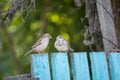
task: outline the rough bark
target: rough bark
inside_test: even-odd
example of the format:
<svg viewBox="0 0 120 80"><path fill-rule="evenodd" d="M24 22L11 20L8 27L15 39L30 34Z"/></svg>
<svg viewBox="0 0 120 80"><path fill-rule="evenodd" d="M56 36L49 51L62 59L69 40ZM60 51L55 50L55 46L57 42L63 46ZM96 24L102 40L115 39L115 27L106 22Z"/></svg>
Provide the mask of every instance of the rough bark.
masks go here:
<svg viewBox="0 0 120 80"><path fill-rule="evenodd" d="M102 34L104 46L105 51L109 51L114 48L118 48L118 44L117 39L115 28L113 17L112 8L111 9L111 4L110 0L96 0L98 13L100 22L100 26Z"/></svg>
<svg viewBox="0 0 120 80"><path fill-rule="evenodd" d="M115 25L117 35L118 45L120 50L120 0L111 0L112 2L112 6L114 19Z"/></svg>
<svg viewBox="0 0 120 80"><path fill-rule="evenodd" d="M96 6L96 1L94 0L86 0L86 16L88 19L89 23L89 27L87 27L88 33L87 35L92 35L92 36L94 39L95 44L97 52L98 51L103 50L103 47L102 36L100 28L99 17L98 19L98 14Z"/></svg>

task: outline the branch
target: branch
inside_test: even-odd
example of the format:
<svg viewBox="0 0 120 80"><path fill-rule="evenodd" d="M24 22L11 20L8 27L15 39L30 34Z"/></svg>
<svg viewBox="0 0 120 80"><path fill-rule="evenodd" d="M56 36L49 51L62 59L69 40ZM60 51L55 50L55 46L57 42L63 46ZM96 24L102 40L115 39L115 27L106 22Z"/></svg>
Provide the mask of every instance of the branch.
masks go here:
<svg viewBox="0 0 120 80"><path fill-rule="evenodd" d="M0 27L2 27L6 19L9 18L11 20L13 20L14 17L17 11L18 11L22 8L25 3L25 0L14 0L14 2L11 7L7 10L7 12L3 18L2 18L0 23Z"/></svg>
<svg viewBox="0 0 120 80"><path fill-rule="evenodd" d="M40 33L41 31L41 35L45 33L46 31L47 26L47 22L46 15L45 15L49 10L50 4L50 0L45 0L44 7L43 8L41 21L42 22L41 27L42 27Z"/></svg>
<svg viewBox="0 0 120 80"><path fill-rule="evenodd" d="M14 47L13 42L9 34L8 33L6 28L4 28L4 31L7 39L5 40L7 40L7 44L11 54L10 53L12 60L13 58L13 62L15 66L15 69L18 74L22 72L21 69L20 65L20 61L16 58L16 54L17 54L15 51L13 45Z"/></svg>

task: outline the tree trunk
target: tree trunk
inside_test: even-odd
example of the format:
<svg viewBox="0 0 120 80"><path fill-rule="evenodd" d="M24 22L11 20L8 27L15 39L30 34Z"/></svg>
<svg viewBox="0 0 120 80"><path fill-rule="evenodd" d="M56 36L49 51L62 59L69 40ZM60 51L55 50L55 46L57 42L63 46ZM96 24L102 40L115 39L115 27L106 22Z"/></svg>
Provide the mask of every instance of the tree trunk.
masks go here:
<svg viewBox="0 0 120 80"><path fill-rule="evenodd" d="M111 0L112 2L112 6L114 18L115 26L117 35L117 39L119 43L118 44L120 50L120 0Z"/></svg>
<svg viewBox="0 0 120 80"><path fill-rule="evenodd" d="M100 22L100 26L102 34L104 46L105 51L109 51L114 48L118 48L118 44L116 34L114 22L113 17L112 9L111 8L111 4L110 0L96 0L98 13Z"/></svg>
<svg viewBox="0 0 120 80"><path fill-rule="evenodd" d="M102 36L100 28L100 25L98 15L96 5L96 1L94 0L86 0L86 17L88 18L89 24L88 31L90 32L86 35L92 35L92 37L94 37L95 44L97 52L98 51L104 50L103 49L103 47Z"/></svg>

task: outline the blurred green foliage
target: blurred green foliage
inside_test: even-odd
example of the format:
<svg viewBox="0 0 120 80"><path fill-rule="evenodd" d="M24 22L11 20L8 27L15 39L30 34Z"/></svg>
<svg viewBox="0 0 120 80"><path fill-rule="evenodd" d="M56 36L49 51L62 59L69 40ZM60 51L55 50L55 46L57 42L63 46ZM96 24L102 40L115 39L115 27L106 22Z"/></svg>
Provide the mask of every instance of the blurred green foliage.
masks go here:
<svg viewBox="0 0 120 80"><path fill-rule="evenodd" d="M1 79L5 76L14 75L19 73L17 70L17 64L19 64L20 72L23 73L30 73L30 61L29 56L27 57L23 57L23 56L39 38L42 33L43 29L43 27L46 27L44 31L44 33L50 33L52 36L52 40L50 40L50 43L46 51L48 53L56 52L56 50L54 47L54 43L57 35L61 34L62 35L66 38L65 39L69 41L71 45L75 52L80 51L89 51L89 48L87 47L83 44L84 27L85 23L87 26L87 20L85 20L83 24L80 19L85 17L85 5L83 2L82 5L78 10L73 0L49 0L49 3L47 3L47 0L36 0L35 6L36 4L36 9L32 9L32 11L26 11L22 14L19 13L22 11L20 11L16 14L12 23L9 27L5 23L4 26L6 26L6 31L4 27L2 30L2 45L0 49L0 79ZM5 5L4 7L0 5L0 9L5 9L9 7L9 5ZM8 0L0 0L0 3L7 3ZM19 63L15 64L14 58L16 58ZM24 20L25 19L25 22L22 20L22 16ZM47 25L43 26L43 24L44 23ZM25 18L26 16L27 16L26 20ZM47 11L46 9L47 6ZM12 56L14 55L15 57Z"/></svg>

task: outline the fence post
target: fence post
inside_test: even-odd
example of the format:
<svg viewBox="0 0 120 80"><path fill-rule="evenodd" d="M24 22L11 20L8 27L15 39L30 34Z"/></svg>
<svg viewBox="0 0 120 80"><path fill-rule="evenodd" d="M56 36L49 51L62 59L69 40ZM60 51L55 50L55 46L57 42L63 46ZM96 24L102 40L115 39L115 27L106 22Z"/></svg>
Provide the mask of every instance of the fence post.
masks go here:
<svg viewBox="0 0 120 80"><path fill-rule="evenodd" d="M75 80L90 80L90 77L88 63L87 56L86 52L73 52L75 53L71 53L71 62L72 66L73 78Z"/></svg>
<svg viewBox="0 0 120 80"><path fill-rule="evenodd" d="M67 53L52 53L51 55L52 69L52 75L53 73L52 77L53 75L53 80L70 80L70 73L69 69L68 58Z"/></svg>
<svg viewBox="0 0 120 80"><path fill-rule="evenodd" d="M41 80L51 80L50 74L50 70L49 63L48 54L47 53L45 54L32 54L31 57L31 76L34 78L39 78Z"/></svg>
<svg viewBox="0 0 120 80"><path fill-rule="evenodd" d="M93 80L109 80L108 70L106 57L104 52L91 52L90 55L91 64L92 70L92 76Z"/></svg>
<svg viewBox="0 0 120 80"><path fill-rule="evenodd" d="M120 80L120 53L109 53L109 63L110 69L112 80Z"/></svg>

